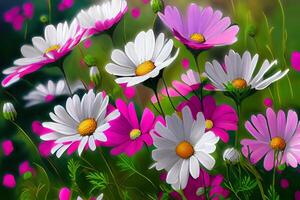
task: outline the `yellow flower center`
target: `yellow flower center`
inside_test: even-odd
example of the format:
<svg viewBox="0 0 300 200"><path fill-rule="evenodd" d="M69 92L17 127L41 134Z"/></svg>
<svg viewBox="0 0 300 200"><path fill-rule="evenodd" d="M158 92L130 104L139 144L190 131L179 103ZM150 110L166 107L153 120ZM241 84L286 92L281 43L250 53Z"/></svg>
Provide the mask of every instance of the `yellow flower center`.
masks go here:
<svg viewBox="0 0 300 200"><path fill-rule="evenodd" d="M180 157L184 159L187 159L191 157L194 153L194 149L192 145L188 142L187 141L183 141L179 143L176 148L176 154Z"/></svg>
<svg viewBox="0 0 300 200"><path fill-rule="evenodd" d="M238 79L234 79L232 82L233 87L237 89L243 89L247 87L247 83L244 79L240 78L236 78Z"/></svg>
<svg viewBox="0 0 300 200"><path fill-rule="evenodd" d="M145 61L145 62L137 66L136 70L135 71L136 75L138 76L142 76L148 74L150 72L156 67L152 61Z"/></svg>
<svg viewBox="0 0 300 200"><path fill-rule="evenodd" d="M54 45L45 50L45 54L46 54L52 51L56 51L60 49L61 48L60 45Z"/></svg>
<svg viewBox="0 0 300 200"><path fill-rule="evenodd" d="M97 123L94 118L89 118L84 120L79 124L79 125L77 129L77 130L81 136L89 136L93 134L97 127Z"/></svg>
<svg viewBox="0 0 300 200"><path fill-rule="evenodd" d="M198 43L204 43L206 41L204 35L203 35L199 33L193 33L195 34L191 34L190 37L191 40Z"/></svg>
<svg viewBox="0 0 300 200"><path fill-rule="evenodd" d="M183 119L182 112L178 111L176 111L176 112L178 116L181 120Z"/></svg>
<svg viewBox="0 0 300 200"><path fill-rule="evenodd" d="M211 120L206 120L205 123L206 129L212 129L214 124L213 125L213 121Z"/></svg>
<svg viewBox="0 0 300 200"><path fill-rule="evenodd" d="M284 139L280 137L276 137L272 138L272 139L269 145L270 145L270 147L274 150L278 150L283 151L285 149L286 145L286 143Z"/></svg>
<svg viewBox="0 0 300 200"><path fill-rule="evenodd" d="M133 129L130 133L130 139L133 140L137 139L139 136L140 138L141 132L139 129Z"/></svg>

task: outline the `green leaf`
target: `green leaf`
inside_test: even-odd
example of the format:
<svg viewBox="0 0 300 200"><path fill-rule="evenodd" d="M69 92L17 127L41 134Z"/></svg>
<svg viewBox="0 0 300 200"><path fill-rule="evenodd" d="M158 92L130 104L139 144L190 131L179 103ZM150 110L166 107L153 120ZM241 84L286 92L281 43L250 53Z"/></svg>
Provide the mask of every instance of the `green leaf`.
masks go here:
<svg viewBox="0 0 300 200"><path fill-rule="evenodd" d="M109 184L109 180L108 175L101 172L90 172L86 177L89 181L92 186L91 193L95 190L100 190L102 191L106 189L106 188Z"/></svg>

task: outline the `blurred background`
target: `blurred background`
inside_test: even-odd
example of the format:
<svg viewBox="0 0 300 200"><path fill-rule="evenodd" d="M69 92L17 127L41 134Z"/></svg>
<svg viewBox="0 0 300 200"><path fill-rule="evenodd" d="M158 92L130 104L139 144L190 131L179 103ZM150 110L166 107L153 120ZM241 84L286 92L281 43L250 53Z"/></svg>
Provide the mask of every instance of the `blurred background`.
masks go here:
<svg viewBox="0 0 300 200"><path fill-rule="evenodd" d="M274 84L268 89L258 92L243 103L241 120L245 121L253 114L266 111L263 102L265 98L272 98L275 109L295 109L299 114L300 105L299 101L300 95L298 87L300 83L300 74L293 70L290 65L290 56L292 51L300 50L300 28L299 23L300 15L299 11L300 5L299 0L242 0L203 0L199 1L181 0L168 0L164 4L175 5L184 10L189 3L193 2L203 6L211 6L215 9L220 9L226 16L231 16L232 22L240 26L239 39L233 46L216 48L203 53L199 58L202 71L205 62L213 59L222 60L230 48L242 53L248 49L253 55L257 52L260 56L260 65L264 59L276 59L280 62L277 67L283 69L290 68L289 76ZM1 71L11 66L14 60L20 57L20 48L23 44L31 43L31 37L42 35L45 25L49 24L49 7L48 0L0 0L0 67ZM85 55L89 54L94 56L103 78L102 83L102 88L114 97L122 97L121 89L113 81L113 77L105 73L103 68L110 60L110 54L113 48L123 48L124 44L134 38L138 32L152 27L155 17L147 0L128 0L129 8L128 12L116 28L113 37L113 42L108 35L102 34L91 39L92 45L85 49L81 43L82 50ZM24 108L23 96L33 89L36 84L45 83L49 80L57 80L63 77L57 68L44 68L8 88L0 88L0 101L1 109L4 102L9 101L13 102L18 112L18 122L30 136L34 142L38 143L39 139L31 130L31 123L35 120L43 121L49 119L48 115L55 105L60 104L65 105L65 97L60 98L51 104L36 106L29 109ZM28 159L33 164L37 158L33 155L31 150L19 136L14 126L3 119L1 114L0 119L0 143L8 139L13 140L14 150L10 156L6 156L0 151L0 182L4 174L9 173L14 174L17 181L22 181L18 171L19 164ZM51 0L51 23L56 24L62 21L71 21L80 10L88 7L98 1L86 0L74 0L74 4L69 8L60 8L61 0ZM82 52L77 48L64 60L64 66L67 70L68 81L73 82L79 78L89 83L88 71L86 67L81 64ZM15 6L20 6L26 2L32 2L35 8L33 18L22 23L19 30L15 30L11 23L4 22L4 13ZM196 69L193 57L182 45L176 42L176 46L181 48L180 56L165 72L168 84L173 80L179 80L181 74L185 71L181 64L182 59L186 58L190 60L190 67ZM292 199L295 191L300 189L300 183L294 173L284 171L281 176L290 180L290 185L288 189L280 189L281 195L286 195L287 199ZM48 179L54 193L49 195L49 199L56 199L59 188L70 183L67 177L57 178L54 174L53 169L49 169ZM143 87L136 87L141 99L135 98L138 105L142 108L149 105L149 100L152 95L151 91ZM14 189L9 189L0 185L0 197L7 199L18 199L22 189L18 187ZM135 158L141 162L140 170L147 169L151 162L149 155L146 150ZM58 160L53 157L52 160L62 175L67 173L66 161L68 157ZM230 99L224 98L221 94L215 93L218 103L227 103L234 106ZM248 133L242 128L240 132L241 137L248 137ZM162 100L165 107L171 107L166 98ZM153 172L149 171L149 176L158 176ZM166 33L171 37L169 30L161 29ZM133 184L138 180L132 180L127 183ZM183 100L179 98L174 100L176 103ZM140 186L150 189L147 184ZM5 77L0 73L1 80ZM41 19L48 19L45 23ZM267 183L268 176L264 177ZM220 160L222 156L216 155Z"/></svg>

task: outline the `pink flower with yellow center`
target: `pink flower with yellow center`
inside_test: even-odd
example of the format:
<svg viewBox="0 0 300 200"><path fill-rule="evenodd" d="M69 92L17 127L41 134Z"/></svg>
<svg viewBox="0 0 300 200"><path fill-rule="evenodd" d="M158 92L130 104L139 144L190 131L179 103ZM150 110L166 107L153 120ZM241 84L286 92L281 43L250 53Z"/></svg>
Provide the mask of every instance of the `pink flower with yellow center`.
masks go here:
<svg viewBox="0 0 300 200"><path fill-rule="evenodd" d="M298 119L297 113L295 111L289 110L287 116L286 116L285 112L281 110L276 114L272 108L268 108L266 112L266 116L259 114L256 116L252 115L250 120L245 123L245 127L254 138L255 139L244 139L240 142L243 145L242 152L245 156L245 157L249 157L251 162L255 164L259 161L264 157L264 168L269 171L274 167L274 159L275 155L278 155L275 161L275 166L277 166L285 163L289 166L296 168L300 160L299 151L300 153L300 125Z"/></svg>
<svg viewBox="0 0 300 200"><path fill-rule="evenodd" d="M127 105L123 100L120 99L116 101L117 108L120 112L120 117L114 121L110 122L111 128L106 132L107 140L103 145L113 147L111 151L112 155L117 155L123 153L129 156L133 155L140 151L144 145L151 146L153 142L150 132L154 127L157 121L163 122L163 119L160 117L156 117L147 107L143 113L140 121L138 119L134 104L132 102Z"/></svg>
<svg viewBox="0 0 300 200"><path fill-rule="evenodd" d="M215 11L210 7L203 8L193 3L188 6L186 17L185 15L184 17L176 7L168 6L165 8L164 13L160 13L158 14L160 18L164 23L172 32L176 38L178 40L190 48L197 50L203 50L211 48L217 46L221 46L230 45L236 42L237 38L236 36L240 28L236 25L232 25L231 21L229 17L222 17L223 13L219 11Z"/></svg>

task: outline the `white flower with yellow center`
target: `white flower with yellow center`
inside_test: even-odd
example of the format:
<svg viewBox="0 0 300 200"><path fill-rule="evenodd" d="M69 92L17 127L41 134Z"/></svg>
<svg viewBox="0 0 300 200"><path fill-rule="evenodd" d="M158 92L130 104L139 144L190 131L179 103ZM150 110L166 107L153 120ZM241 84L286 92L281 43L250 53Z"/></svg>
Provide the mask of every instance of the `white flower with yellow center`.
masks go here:
<svg viewBox="0 0 300 200"><path fill-rule="evenodd" d="M78 152L80 156L83 150L87 145L93 152L96 148L95 141L105 142L107 139L104 133L110 126L109 121L116 119L119 115L119 111L115 110L108 114L107 109L109 102L109 97L107 96L103 97L103 93L98 93L96 96L92 89L88 93L83 96L82 100L76 95L66 101L66 109L59 105L54 108L54 113L50 113L50 118L55 122L44 122L43 126L54 131L54 132L41 136L41 139L47 141L51 141L55 140L56 145L51 150L52 155L56 152L57 157L59 157L75 142L80 142L78 146Z"/></svg>
<svg viewBox="0 0 300 200"><path fill-rule="evenodd" d="M287 74L289 70L279 71L275 73L267 78L264 77L267 72L275 65L278 64L276 60L270 63L267 59L264 61L261 67L255 76L253 75L256 68L259 56L257 54L252 58L248 51L245 52L242 57L237 53L232 50L231 49L229 53L225 58L225 63L224 67L217 61L215 60L211 63L207 62L205 67L207 76L212 82L216 89L222 91L227 91L227 86L230 85L235 89L240 90L247 88L258 90L262 90L264 89L274 82L282 78Z"/></svg>
<svg viewBox="0 0 300 200"><path fill-rule="evenodd" d="M159 122L156 125L153 133L152 134L154 145L157 149L153 150L152 157L156 162L154 165L158 171L164 169L168 172L166 180L168 184L172 184L173 188L177 190L186 188L187 183L190 175L195 179L199 177L200 169L200 165L211 171L215 164L215 159L210 154L214 152L216 148L216 144L220 139L211 131L205 133L205 120L203 114L199 112L195 121L188 107L184 107L182 113L182 120L176 112L170 117L166 116L166 127Z"/></svg>
<svg viewBox="0 0 300 200"><path fill-rule="evenodd" d="M159 37L155 38L153 30L150 30L146 32L140 32L135 39L135 41L127 43L125 47L125 52L117 49L112 52L111 58L114 63L107 64L105 68L107 72L116 76L120 76L116 80L117 84L127 83L127 86L130 87L143 82L151 78L158 76L161 70L170 65L176 58L179 52L179 49L172 58L171 53L173 49L173 40L166 40L164 34L160 32Z"/></svg>
<svg viewBox="0 0 300 200"><path fill-rule="evenodd" d="M77 20L73 20L69 26L68 22L60 23L55 27L54 25L47 25L44 32L44 37L32 37L32 45L23 45L21 48L21 52L24 57L19 59L15 60L14 64L18 66L24 66L37 63L38 64L45 64L53 62L65 55L77 45L83 38L84 31L79 26Z"/></svg>

